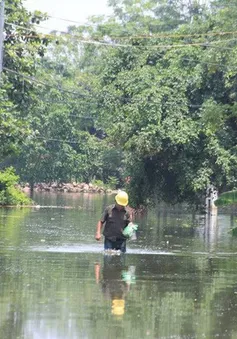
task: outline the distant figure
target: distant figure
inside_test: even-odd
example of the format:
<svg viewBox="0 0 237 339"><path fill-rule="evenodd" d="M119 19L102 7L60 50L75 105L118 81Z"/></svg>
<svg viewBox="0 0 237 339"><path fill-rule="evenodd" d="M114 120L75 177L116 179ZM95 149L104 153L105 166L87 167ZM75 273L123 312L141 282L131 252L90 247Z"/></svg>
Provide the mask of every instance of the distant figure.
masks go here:
<svg viewBox="0 0 237 339"><path fill-rule="evenodd" d="M131 176L127 176L126 178L125 176L125 182L126 184L130 184L131 180Z"/></svg>
<svg viewBox="0 0 237 339"><path fill-rule="evenodd" d="M122 233L125 228L132 220L131 216L129 212L126 208L128 204L128 197L127 193L123 191L119 191L115 198L115 204L108 206L105 210L101 218L97 224L96 235L95 237L98 242L101 238L101 230L104 225L103 234L105 238L104 241L104 250L119 250L124 253L126 252L126 238Z"/></svg>
<svg viewBox="0 0 237 339"><path fill-rule="evenodd" d="M207 187L206 194L206 208L210 210L211 209L216 209L215 202L218 198L218 192L216 188L212 185L210 185Z"/></svg>

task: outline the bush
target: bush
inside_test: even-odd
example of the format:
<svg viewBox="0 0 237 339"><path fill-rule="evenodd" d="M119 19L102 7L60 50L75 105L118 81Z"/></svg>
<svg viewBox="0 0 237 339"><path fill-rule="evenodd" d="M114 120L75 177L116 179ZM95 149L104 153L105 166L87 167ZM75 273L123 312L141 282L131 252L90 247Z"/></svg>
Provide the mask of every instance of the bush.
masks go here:
<svg viewBox="0 0 237 339"><path fill-rule="evenodd" d="M4 171L0 171L0 205L21 205L30 204L33 202L26 195L17 188L14 186L16 186L19 179L19 178L15 173L14 168L10 167L11 168L8 168Z"/></svg>
<svg viewBox="0 0 237 339"><path fill-rule="evenodd" d="M117 186L119 182L119 179L113 176L109 176L107 182L107 184L108 188L112 189L116 189Z"/></svg>
<svg viewBox="0 0 237 339"><path fill-rule="evenodd" d="M104 187L105 185L102 180L93 179L91 183L92 183L93 186Z"/></svg>

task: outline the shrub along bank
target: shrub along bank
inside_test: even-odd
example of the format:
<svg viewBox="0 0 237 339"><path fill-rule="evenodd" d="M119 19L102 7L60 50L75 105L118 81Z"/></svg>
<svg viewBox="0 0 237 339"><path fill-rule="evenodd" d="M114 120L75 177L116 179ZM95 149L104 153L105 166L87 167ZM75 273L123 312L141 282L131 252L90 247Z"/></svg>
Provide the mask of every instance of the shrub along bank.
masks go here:
<svg viewBox="0 0 237 339"><path fill-rule="evenodd" d="M32 200L27 197L25 193L20 190L17 186L17 185L19 178L15 173L14 169L12 167L8 168L4 171L0 171L0 204L1 206L10 205L23 205L32 204Z"/></svg>

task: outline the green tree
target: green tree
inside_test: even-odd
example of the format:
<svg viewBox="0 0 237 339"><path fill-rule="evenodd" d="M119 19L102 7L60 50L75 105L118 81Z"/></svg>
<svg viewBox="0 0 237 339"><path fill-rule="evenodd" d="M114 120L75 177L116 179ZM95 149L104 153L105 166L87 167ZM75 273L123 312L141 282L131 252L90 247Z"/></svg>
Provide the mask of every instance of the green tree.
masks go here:
<svg viewBox="0 0 237 339"><path fill-rule="evenodd" d="M13 168L11 167L3 171L0 172L0 205L9 205L28 204L32 201L29 198L25 196L25 194L18 189L16 187L17 181L18 183L19 178L15 173Z"/></svg>
<svg viewBox="0 0 237 339"><path fill-rule="evenodd" d="M145 203L158 197L173 202L188 200L194 202L200 201L208 184L213 182L221 191L234 186L236 175L236 148L235 93L234 89L235 73L231 73L229 65L236 52L236 43L216 34L224 27L229 28L230 20L225 26L226 17L220 12L215 13L203 9L195 12L192 22L176 27L171 38L152 36L148 39L133 38L128 45L105 50L101 64L101 118L100 122L113 144L124 149L128 160L127 164L132 178L130 189L137 203ZM116 7L116 13L122 21L127 4L131 5L130 10L136 16L141 7L132 2L121 2ZM158 45L175 45L179 48L166 48ZM122 42L117 34L116 43ZM133 21L134 16L128 15L129 20ZM134 29L134 35L138 32Z"/></svg>
<svg viewBox="0 0 237 339"><path fill-rule="evenodd" d="M48 40L41 39L24 44L24 58L16 61L17 70L36 77L32 83L32 78L25 78L26 88L21 100L22 78L8 78L7 96L17 107L20 117L26 120L29 136L24 138L16 164L21 177L30 182L47 181L90 180L95 179L107 182L114 176L122 185L122 178L130 174L131 181L127 188L131 194L134 205L145 204L161 199L171 202L186 201L197 203L203 199L207 185L211 183L217 186L220 191L230 190L236 187L236 165L237 161L236 144L237 131L236 108L236 82L237 78L236 43L229 32L235 28L237 16L236 5L226 1L212 1L208 7L198 2L174 1L110 0L109 5L114 9L114 15L108 19L104 17L93 17L89 26L69 27L67 35L51 34L52 42L44 53ZM10 58L14 58L21 45L18 39L12 49L8 44ZM26 13L25 29L32 25ZM38 19L45 18L39 13ZM14 87L18 93L14 97Z"/></svg>
<svg viewBox="0 0 237 339"><path fill-rule="evenodd" d="M33 25L34 20L38 23L47 17L40 12L30 13L25 9L21 0L15 0L13 1L6 1L5 8L5 32L4 47L3 70L0 97L0 111L1 133L1 141L0 154L3 167L5 158L19 150L20 146L25 138L30 133L29 124L27 118L30 109L30 105L34 102L32 92L34 87L30 78L34 73L36 60L43 55L48 39L41 38L41 36L37 34L36 29Z"/></svg>

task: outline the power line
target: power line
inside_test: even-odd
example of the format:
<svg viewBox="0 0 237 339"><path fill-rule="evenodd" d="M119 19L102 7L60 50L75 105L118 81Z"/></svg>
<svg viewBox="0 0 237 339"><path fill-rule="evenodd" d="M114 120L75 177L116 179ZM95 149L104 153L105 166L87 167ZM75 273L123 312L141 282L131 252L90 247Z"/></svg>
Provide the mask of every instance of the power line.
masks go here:
<svg viewBox="0 0 237 339"><path fill-rule="evenodd" d="M195 62L202 64L217 66L222 67L222 66L228 69L229 70L237 70L237 66L230 65L226 65L213 62L207 61L207 62L205 61L192 59L184 57L181 58L183 59L179 61L181 61L185 60L186 61ZM160 54L161 56L163 55L161 54Z"/></svg>
<svg viewBox="0 0 237 339"><path fill-rule="evenodd" d="M64 92L68 92L73 94L77 94L81 95L81 94L74 92L68 91L64 89L58 88L54 86L49 85L41 81L39 81L33 77L29 76L27 76L16 71L11 70L5 67L4 66L4 70L8 71L31 80L32 81L51 88L55 88L60 91ZM141 102L141 99L132 98L128 98L125 96L117 96L117 97L110 95L110 99L113 99L122 100L127 104L133 104L139 102ZM190 108L199 108L203 106L201 105L194 105L186 103L185 104L186 106ZM83 98L87 98L91 100L91 99L95 99L94 96L88 96L84 95ZM164 103L167 105L177 105L179 104L173 103ZM197 61L195 60L185 58L185 60L193 61ZM213 65L217 65L221 66L219 64L212 63ZM97 104L97 101L95 101L91 103ZM162 103L157 103L158 105L162 105ZM184 104L180 104L181 106ZM151 103L154 104L154 103L155 102ZM65 104L67 103L62 103Z"/></svg>
<svg viewBox="0 0 237 339"><path fill-rule="evenodd" d="M67 89L62 88L55 86L50 85L42 81L35 78L36 77L26 75L10 69L6 67L3 67L4 70L10 73L16 74L22 77L38 84L43 86L56 89L61 92L69 93L70 94L77 95L83 98L89 98L90 96L82 94L78 92Z"/></svg>
<svg viewBox="0 0 237 339"><path fill-rule="evenodd" d="M35 139L39 139L43 141L50 142L48 141L53 141L65 143L74 144L80 144L83 142L76 141L78 142L74 141L66 140L54 138L37 137L36 137L33 138ZM96 138L99 140L101 139Z"/></svg>
<svg viewBox="0 0 237 339"><path fill-rule="evenodd" d="M147 34L128 36L122 36L124 35L119 36L115 35L109 37L129 39L138 38L144 39L145 38L170 38L172 37L177 38L181 37L181 38L185 37L206 36L214 36L219 35L221 36L226 35L237 34L237 31L231 31L227 32L209 32L203 33L183 34L176 34L174 33L170 34L164 33L166 34ZM98 27L98 25L103 25L103 23L94 23L85 23L70 19L55 16L48 14L48 18L59 20L72 23L77 24L81 27L87 26ZM237 8L237 7L234 3L233 4L229 4L227 5L229 6L224 8ZM37 27L49 30L50 29L49 27L45 27L39 26L37 24ZM220 8L222 9L223 7L222 5L215 5L215 7ZM112 17L111 15L107 15L109 16L105 16L108 18ZM11 9L10 7L6 7L6 8Z"/></svg>
<svg viewBox="0 0 237 339"><path fill-rule="evenodd" d="M54 34L49 34L37 33L37 35L33 35L31 34L27 35L23 35L24 37L33 38L38 38L38 37L58 39L59 39L60 36L61 38L66 35L70 36L74 38L78 39L79 43L84 44L91 44L105 46L110 47L139 48L143 48L145 49L149 47L150 48L177 48L193 46L207 47L214 48L218 48L224 50L231 50L234 48L230 47L222 47L214 46L211 44L216 44L226 42L236 41L237 39L237 38L228 39L224 40L210 41L202 42L188 43L180 44L148 45L138 45L124 44L116 43L112 41L108 42L95 40L91 39L86 39L77 34L72 34L68 32L60 31L57 30L55 31L63 35L58 36ZM15 25L15 27L21 28L27 30L32 31L32 29L29 29L23 26L17 25L13 23L5 22L10 25ZM7 36L19 36L19 35L15 33L13 34L5 35ZM42 26L37 26L40 27Z"/></svg>
<svg viewBox="0 0 237 339"><path fill-rule="evenodd" d="M95 27L99 25L97 24L89 23L85 23L78 21L70 19L59 17L51 15L49 14L51 13L45 13L47 14L47 18L49 18L63 21L72 23L77 24L80 26L84 27L85 26L95 26ZM12 10L12 7L5 6L6 9L11 10ZM111 16L105 16L108 18ZM31 13L33 14L32 11Z"/></svg>
<svg viewBox="0 0 237 339"><path fill-rule="evenodd" d="M181 59L184 60L192 62L201 63L199 64L213 65L221 67L223 66L229 70L237 70L237 67L232 65L225 65L213 62L207 61L198 60L187 58L186 57ZM31 80L32 81L36 82L49 87L54 88L53 86L46 84L39 80L35 80L35 78L31 76L31 77L20 73L6 68L5 66L4 68L5 70L19 75L26 78ZM84 96L80 93L74 92L69 91L69 94L70 93L77 94L81 96ZM217 48L219 47L213 46L208 46L203 44L204 47L213 47ZM59 88L57 89L61 91L66 91L68 92L67 90L63 90ZM143 46L148 49L149 49L150 46ZM128 45L124 45L124 47L128 47ZM220 49L223 49L223 47L220 47ZM190 46L186 44L185 46ZM130 46L133 47L137 47L135 46ZM176 47L174 46L172 45L172 47ZM231 49L233 48L229 48L227 49ZM159 55L163 56L162 54ZM219 41L222 42L224 41Z"/></svg>
<svg viewBox="0 0 237 339"><path fill-rule="evenodd" d="M54 34L50 33L45 34L41 33L37 33L37 35L31 35L33 34L26 35L22 35L22 36L30 38L36 38L42 36L40 37L46 38L50 38L59 39L59 37L68 36L70 36L78 39L80 43L85 44L104 45L104 46L113 47L129 47L129 45L113 43L114 42L103 42L95 40L83 39L80 35L76 34L72 34L68 32L63 31L55 30L55 32L62 34L58 36ZM19 25L17 25L13 23L6 22L6 24L10 25L14 25L15 27L24 29L25 30L32 31L32 29ZM43 28L45 27L39 26L36 27ZM13 36L17 36L16 32ZM6 36L11 36L11 34L10 34ZM135 47L133 46L132 46L130 47Z"/></svg>
<svg viewBox="0 0 237 339"><path fill-rule="evenodd" d="M80 119L91 120L95 120L96 118L97 117L87 116L81 116L69 114L69 117L75 117Z"/></svg>
<svg viewBox="0 0 237 339"><path fill-rule="evenodd" d="M71 114L65 115L68 117L73 117L81 119L90 120L95 120L96 118L97 117L90 116L86 116ZM15 111L15 114L16 112L19 116L19 111L16 110L20 108L14 107L10 107L6 105L1 105L1 102L0 104L0 109L9 109L5 112L7 113ZM58 104L62 104L67 105L67 103L58 102L58 103L56 102L57 105ZM51 103L51 102L49 101L42 100L44 101L42 102L46 102ZM53 103L55 103L55 102L52 102Z"/></svg>
<svg viewBox="0 0 237 339"><path fill-rule="evenodd" d="M237 33L237 31L230 31L226 32L211 32L203 33L183 34L174 34L176 33L168 34L146 34L127 36L111 35L107 35L112 38L127 39L147 39L172 38L184 38L197 37L197 38L202 36L206 37L219 36L232 35L236 35Z"/></svg>
<svg viewBox="0 0 237 339"><path fill-rule="evenodd" d="M208 37L217 36L232 35L236 35L237 31L223 31L215 32L209 31L211 32L186 34L175 33L177 32L171 33L145 34L126 36L128 35L111 35L107 34L109 38L130 39L139 39L170 38L183 38L207 36ZM64 34L72 35L74 36L76 35L65 31L61 31L56 29L51 29L48 27L32 23L35 27L36 28L40 28L53 31ZM13 23L6 22L6 23L14 25L17 27L32 31L32 28L29 28ZM50 16L48 17L55 18L74 23L79 23L77 21ZM83 25L83 24L80 26L94 26L98 27L98 24L87 24ZM50 33L46 33L46 35L50 35Z"/></svg>
<svg viewBox="0 0 237 339"><path fill-rule="evenodd" d="M55 16L57 17L50 15L48 15L49 18L54 19L60 20L63 21L72 23L77 24L82 27L85 26L93 26L95 27L99 25L97 24L89 23L85 23L77 21L71 19L67 19L59 17Z"/></svg>

